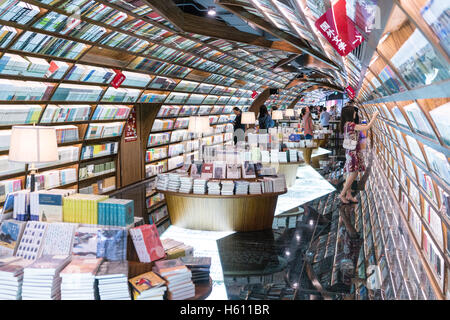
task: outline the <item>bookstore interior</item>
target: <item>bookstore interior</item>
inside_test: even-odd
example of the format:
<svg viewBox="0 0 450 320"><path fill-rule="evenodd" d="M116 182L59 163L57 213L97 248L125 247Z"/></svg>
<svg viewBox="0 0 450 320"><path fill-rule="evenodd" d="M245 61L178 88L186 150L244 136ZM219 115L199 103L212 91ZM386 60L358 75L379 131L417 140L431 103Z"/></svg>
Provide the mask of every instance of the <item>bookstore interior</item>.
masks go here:
<svg viewBox="0 0 450 320"><path fill-rule="evenodd" d="M0 0L0 300L450 300L450 1L424 0Z"/></svg>

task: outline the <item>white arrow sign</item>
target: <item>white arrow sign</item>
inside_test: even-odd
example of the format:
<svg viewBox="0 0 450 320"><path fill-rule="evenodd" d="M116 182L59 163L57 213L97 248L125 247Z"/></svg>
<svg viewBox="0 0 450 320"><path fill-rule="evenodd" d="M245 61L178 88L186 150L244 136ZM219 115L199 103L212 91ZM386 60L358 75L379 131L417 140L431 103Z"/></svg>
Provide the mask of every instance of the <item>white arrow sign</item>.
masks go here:
<svg viewBox="0 0 450 320"><path fill-rule="evenodd" d="M352 43L353 45L359 41L360 43L362 40L362 36L360 35L356 35L356 40Z"/></svg>

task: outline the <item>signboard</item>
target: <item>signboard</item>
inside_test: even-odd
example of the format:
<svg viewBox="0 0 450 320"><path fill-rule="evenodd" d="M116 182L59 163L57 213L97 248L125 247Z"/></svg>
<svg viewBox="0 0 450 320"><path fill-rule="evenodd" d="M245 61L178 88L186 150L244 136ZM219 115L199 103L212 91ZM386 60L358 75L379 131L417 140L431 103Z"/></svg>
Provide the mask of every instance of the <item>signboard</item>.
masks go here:
<svg viewBox="0 0 450 320"><path fill-rule="evenodd" d="M355 92L353 88L350 85L345 89L350 99L354 99L355 97Z"/></svg>
<svg viewBox="0 0 450 320"><path fill-rule="evenodd" d="M254 100L256 98L257 94L257 93L254 89L251 96Z"/></svg>
<svg viewBox="0 0 450 320"><path fill-rule="evenodd" d="M121 84L125 81L126 77L120 70L115 69L113 70L116 74L111 82L111 84L115 89L119 88Z"/></svg>
<svg viewBox="0 0 450 320"><path fill-rule="evenodd" d="M346 56L362 43L365 39L357 30L353 22L346 14L346 0L340 0L322 15L315 23L315 25L322 34L338 53L342 56Z"/></svg>
<svg viewBox="0 0 450 320"><path fill-rule="evenodd" d="M137 139L137 132L136 117L136 113L135 108L134 106L131 110L129 117L125 126L125 142L129 142L136 141Z"/></svg>

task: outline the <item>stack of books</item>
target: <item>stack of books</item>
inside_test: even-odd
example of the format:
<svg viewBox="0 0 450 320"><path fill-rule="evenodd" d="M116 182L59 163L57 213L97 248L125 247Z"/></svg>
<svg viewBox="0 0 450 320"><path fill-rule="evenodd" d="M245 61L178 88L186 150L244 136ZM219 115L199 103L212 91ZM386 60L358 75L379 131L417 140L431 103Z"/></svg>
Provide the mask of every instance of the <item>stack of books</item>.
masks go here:
<svg viewBox="0 0 450 320"><path fill-rule="evenodd" d="M61 276L62 280L61 285L61 300L95 300L95 277L98 269L103 259L91 258L74 258L61 272Z"/></svg>
<svg viewBox="0 0 450 320"><path fill-rule="evenodd" d="M130 292L128 285L128 261L103 261L98 270L95 278L96 280L96 298L100 300L131 300Z"/></svg>
<svg viewBox="0 0 450 320"><path fill-rule="evenodd" d="M22 295L23 271L25 267L31 264L33 262L17 257L6 257L4 258L0 258L0 299L5 300L21 300Z"/></svg>
<svg viewBox="0 0 450 320"><path fill-rule="evenodd" d="M221 193L220 180L209 180L207 184L208 188L208 194L216 195L220 195Z"/></svg>
<svg viewBox="0 0 450 320"><path fill-rule="evenodd" d="M148 272L130 279L129 280L132 289L133 299L136 300L163 300L164 295L167 289L165 285L166 281L162 278L153 272Z"/></svg>
<svg viewBox="0 0 450 320"><path fill-rule="evenodd" d="M87 224L98 224L98 202L108 199L108 196L97 195L93 194L74 194L64 198L63 207L63 221L66 222L82 223Z"/></svg>
<svg viewBox="0 0 450 320"><path fill-rule="evenodd" d="M281 151L279 152L278 153L278 159L280 163L286 163L287 161L287 152L283 152L285 151L281 152Z"/></svg>
<svg viewBox="0 0 450 320"><path fill-rule="evenodd" d="M59 300L61 296L61 283L60 272L71 261L71 256L51 255L47 255L41 257L31 264L24 268L24 274L22 292L22 300Z"/></svg>
<svg viewBox="0 0 450 320"><path fill-rule="evenodd" d="M211 259L210 257L182 257L181 260L190 270L192 274L192 280L194 284L205 282L209 282L210 275Z"/></svg>
<svg viewBox="0 0 450 320"><path fill-rule="evenodd" d="M298 150L289 149L288 154L289 162L298 162L297 151Z"/></svg>
<svg viewBox="0 0 450 320"><path fill-rule="evenodd" d="M166 253L167 259L175 259L180 257L184 257L193 256L194 250L192 246L187 245L182 242L166 238L168 239L161 240L161 242L163 246Z"/></svg>
<svg viewBox="0 0 450 320"><path fill-rule="evenodd" d="M167 281L168 297L169 300L183 300L191 298L195 296L195 287L192 281L192 274L191 272L180 259L174 259L170 260L164 260L155 262L155 266L153 267L153 271L163 277Z"/></svg>
<svg viewBox="0 0 450 320"><path fill-rule="evenodd" d="M248 194L249 184L249 182L244 180L240 180L236 181L236 195L241 195Z"/></svg>
<svg viewBox="0 0 450 320"><path fill-rule="evenodd" d="M169 173L168 191L174 192L178 192L180 188L181 184L180 175L176 173Z"/></svg>
<svg viewBox="0 0 450 320"><path fill-rule="evenodd" d="M261 194L262 192L261 186L261 182L257 181L255 182L250 182L249 185L249 193L252 194Z"/></svg>
<svg viewBox="0 0 450 320"><path fill-rule="evenodd" d="M165 191L168 190L169 181L169 177L168 174L158 174L157 177L156 189L163 190Z"/></svg>
<svg viewBox="0 0 450 320"><path fill-rule="evenodd" d="M180 187L179 192L184 193L191 193L193 189L193 180L191 177L187 176L183 176L179 178L181 183Z"/></svg>
<svg viewBox="0 0 450 320"><path fill-rule="evenodd" d="M0 257L9 257L13 256L16 252L20 242L23 232L25 228L26 222L22 221L12 220L6 220L1 223L0 228Z"/></svg>
<svg viewBox="0 0 450 320"><path fill-rule="evenodd" d="M134 201L125 199L106 199L98 203L98 224L103 225L120 226L125 227L134 223Z"/></svg>
<svg viewBox="0 0 450 320"><path fill-rule="evenodd" d="M205 194L206 192L206 186L207 180L203 179L196 179L194 180L193 189L193 193L196 194Z"/></svg>
<svg viewBox="0 0 450 320"><path fill-rule="evenodd" d="M225 180L221 182L222 187L221 192L222 195L233 195L234 193L234 183L233 181L229 181Z"/></svg>

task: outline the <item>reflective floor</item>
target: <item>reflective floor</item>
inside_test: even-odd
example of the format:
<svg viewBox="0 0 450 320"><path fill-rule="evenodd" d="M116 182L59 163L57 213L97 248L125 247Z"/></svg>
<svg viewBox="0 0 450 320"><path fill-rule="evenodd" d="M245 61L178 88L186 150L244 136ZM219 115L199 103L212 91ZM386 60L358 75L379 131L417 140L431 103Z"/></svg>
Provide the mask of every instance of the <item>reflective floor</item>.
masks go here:
<svg viewBox="0 0 450 320"><path fill-rule="evenodd" d="M329 157L327 150L319 150L320 161L315 161L316 165L320 162L322 169L306 165L299 167L296 182L289 192L279 197L272 230L253 232L221 232L190 230L171 226L161 235L162 239L171 238L195 247L194 256L212 256L211 277L213 281L213 290L208 299L250 300L255 299L299 299L303 300L326 299L343 299L352 297L351 286L354 277L360 244L359 238L354 228L356 206L341 206L337 198L336 183L342 174L342 161L335 162L336 157ZM337 241L338 235L345 241ZM126 193L132 193L137 191L130 190Z"/></svg>

